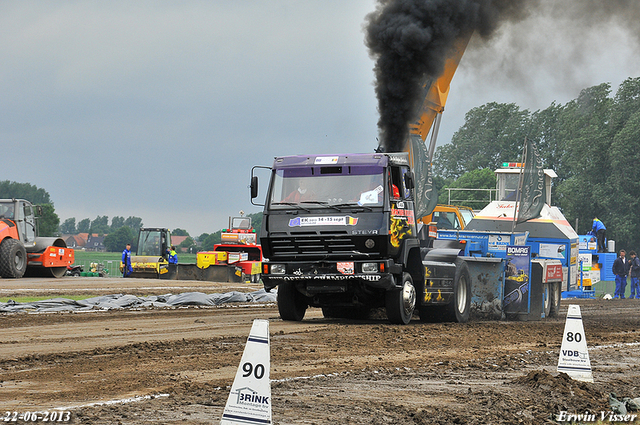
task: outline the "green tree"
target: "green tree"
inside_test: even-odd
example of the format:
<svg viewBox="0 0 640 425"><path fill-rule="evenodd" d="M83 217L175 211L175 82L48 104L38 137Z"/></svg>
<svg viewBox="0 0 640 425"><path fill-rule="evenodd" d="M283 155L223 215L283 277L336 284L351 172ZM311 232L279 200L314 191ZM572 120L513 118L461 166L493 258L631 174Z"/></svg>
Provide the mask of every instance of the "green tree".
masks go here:
<svg viewBox="0 0 640 425"><path fill-rule="evenodd" d="M91 222L89 218L86 218L77 223L77 229L78 233L88 233L90 229L91 225Z"/></svg>
<svg viewBox="0 0 640 425"><path fill-rule="evenodd" d="M214 247L215 244L217 244L221 243L221 238L222 230L219 230L216 232L208 235L202 243L202 250L205 251L212 251Z"/></svg>
<svg viewBox="0 0 640 425"><path fill-rule="evenodd" d="M617 91L613 101L611 117L611 123L613 132L617 134L618 132L622 131L630 117L640 110L640 77L635 78L629 78L622 82Z"/></svg>
<svg viewBox="0 0 640 425"><path fill-rule="evenodd" d="M120 216L116 216L112 218L111 222L110 231L112 232L118 230L119 228L124 226L125 221L124 217Z"/></svg>
<svg viewBox="0 0 640 425"><path fill-rule="evenodd" d="M605 202L607 192L611 189L603 176L610 172L610 148L613 137L612 128L609 124L612 100L609 96L611 86L607 83L582 90L578 98L568 103L562 112L560 119L561 123L560 136L564 141L565 153L563 161L562 173L565 178L557 187L555 201L571 224L578 219L582 229L576 229L581 235L590 230L593 217L598 217L607 223L614 212Z"/></svg>
<svg viewBox="0 0 640 425"><path fill-rule="evenodd" d="M606 180L607 191L603 200L603 204L611 206L620 206L620 208L610 208L605 223L607 227L607 238L616 240L618 246L628 249L637 249L640 232L640 181L640 108L636 113L629 117L625 124L612 140L610 157L611 163L610 172Z"/></svg>
<svg viewBox="0 0 640 425"><path fill-rule="evenodd" d="M59 228L60 222L58 215L55 212L53 205L47 203L42 205L43 214L38 220L38 232L39 236L48 237L56 236Z"/></svg>
<svg viewBox="0 0 640 425"><path fill-rule="evenodd" d="M469 171L456 180L448 184L439 191L439 199L438 203L443 204L449 203L449 200L447 188L480 189L496 189L496 177L494 171L488 168L481 169ZM489 191L472 191L466 190L455 191L451 190L452 204L468 206L473 209L481 209L489 203Z"/></svg>
<svg viewBox="0 0 640 425"><path fill-rule="evenodd" d="M49 193L45 190L37 187L28 183L21 183L5 180L7 181L0 181L0 199L9 199L14 198L27 200L34 204L40 205L41 204L52 204Z"/></svg>
<svg viewBox="0 0 640 425"><path fill-rule="evenodd" d="M485 168L496 169L505 161L513 161L521 159L521 150L528 130L529 116L528 110L521 110L514 104L508 104L488 103L469 111L465 116L465 124L453 135L451 143L438 147L434 155L434 174L447 178L457 178L466 172Z"/></svg>
<svg viewBox="0 0 640 425"><path fill-rule="evenodd" d="M551 198L557 200L556 188L569 176L567 174L568 170L565 164L565 159L566 152L565 141L562 136L563 116L564 107L553 102L548 108L534 112L531 117L530 130L527 137L535 143L542 158L545 167L554 170L558 177L554 179L554 183L551 188Z"/></svg>
<svg viewBox="0 0 640 425"><path fill-rule="evenodd" d="M176 236L189 236L189 234L186 230L179 228L175 228L171 233Z"/></svg>
<svg viewBox="0 0 640 425"><path fill-rule="evenodd" d="M132 229L126 226L123 226L118 229L106 236L105 235L104 243L106 250L110 252L117 252L122 251L125 247L127 243L132 243L132 250L134 250L137 243L137 233Z"/></svg>
<svg viewBox="0 0 640 425"><path fill-rule="evenodd" d="M125 226L129 227L135 231L137 233L142 226L143 228L143 223L141 218L139 217L129 216L125 221Z"/></svg>
<svg viewBox="0 0 640 425"><path fill-rule="evenodd" d="M35 205L41 205L43 208L42 216L38 219L38 230L40 236L55 236L59 229L60 220L50 199L49 193L45 190L28 183L20 183L6 180L8 181L0 181L0 198L5 199L9 199L14 198L27 200Z"/></svg>
<svg viewBox="0 0 640 425"><path fill-rule="evenodd" d="M90 233L94 234L103 235L108 233L110 229L108 222L108 216L98 216L91 222Z"/></svg>
<svg viewBox="0 0 640 425"><path fill-rule="evenodd" d="M262 224L263 214L262 212L260 212L256 213L248 214L247 217L251 218L251 222L252 226L255 230L257 236L258 244L259 242L259 237L261 229Z"/></svg>
<svg viewBox="0 0 640 425"><path fill-rule="evenodd" d="M196 246L195 241L189 235L187 238L178 245L178 247L187 251L189 253L191 249Z"/></svg>
<svg viewBox="0 0 640 425"><path fill-rule="evenodd" d="M77 234L76 225L76 219L74 218L67 218L60 226L60 233L63 234Z"/></svg>

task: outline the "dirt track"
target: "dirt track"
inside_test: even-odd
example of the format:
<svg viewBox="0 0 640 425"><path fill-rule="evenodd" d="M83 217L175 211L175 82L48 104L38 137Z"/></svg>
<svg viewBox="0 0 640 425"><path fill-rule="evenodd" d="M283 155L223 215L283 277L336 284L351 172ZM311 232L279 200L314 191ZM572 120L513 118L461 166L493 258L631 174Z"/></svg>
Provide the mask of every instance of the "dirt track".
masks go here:
<svg viewBox="0 0 640 425"><path fill-rule="evenodd" d="M613 391L620 397L640 397L640 303L636 300L563 300L560 318L534 322L487 322L423 324L416 319L406 326L389 325L384 317L363 321L324 319L319 309L311 309L302 323L281 322L275 304L229 305L219 307L135 310L79 313L0 314L3 332L0 348L0 409L2 413L68 408L72 423L139 424L181 423L185 424L218 423L253 319L270 319L273 411L274 424L347 424L552 423L561 410L576 413L609 411L608 396ZM0 296L66 294L114 294L155 295L193 291L217 293L233 290L253 291L260 286L200 282L86 278L66 278L59 280L0 280ZM579 383L556 371L567 307L569 303L580 305L596 383ZM108 404L113 401L148 396L146 400Z"/></svg>

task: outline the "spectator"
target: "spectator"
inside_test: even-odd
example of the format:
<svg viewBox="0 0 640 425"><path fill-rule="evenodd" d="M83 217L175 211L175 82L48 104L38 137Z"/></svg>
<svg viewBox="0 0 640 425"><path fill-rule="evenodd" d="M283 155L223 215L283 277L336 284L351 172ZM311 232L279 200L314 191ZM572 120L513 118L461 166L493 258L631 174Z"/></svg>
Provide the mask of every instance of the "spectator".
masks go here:
<svg viewBox="0 0 640 425"><path fill-rule="evenodd" d="M616 288L614 298L624 299L627 280L627 276L629 268L629 261L625 258L626 250L620 250L619 256L614 262L612 268L613 273L615 276Z"/></svg>
<svg viewBox="0 0 640 425"><path fill-rule="evenodd" d="M630 266L629 272L631 287L630 299L635 298L640 300L640 260L637 256L635 251L631 251L630 254L631 259L629 261Z"/></svg>
<svg viewBox="0 0 640 425"><path fill-rule="evenodd" d="M178 264L178 258L177 253L175 249L175 246L171 246L169 253L168 260L169 264Z"/></svg>
<svg viewBox="0 0 640 425"><path fill-rule="evenodd" d="M131 244L127 243L126 247L122 254L123 273L123 277L127 277L132 273L131 256Z"/></svg>

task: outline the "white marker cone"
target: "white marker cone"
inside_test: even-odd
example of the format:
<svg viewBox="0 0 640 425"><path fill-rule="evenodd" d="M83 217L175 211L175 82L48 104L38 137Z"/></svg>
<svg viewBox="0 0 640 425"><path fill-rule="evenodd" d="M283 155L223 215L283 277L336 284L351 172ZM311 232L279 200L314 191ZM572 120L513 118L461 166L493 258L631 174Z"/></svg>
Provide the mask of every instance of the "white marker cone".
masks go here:
<svg viewBox="0 0 640 425"><path fill-rule="evenodd" d="M255 319L253 323L242 358L233 383L221 420L221 425L242 424L259 424L263 425L272 423L271 391L270 384L270 353L269 324L268 320Z"/></svg>
<svg viewBox="0 0 640 425"><path fill-rule="evenodd" d="M572 378L580 381L593 382L592 372L590 362L580 309L579 305L569 305L557 369L558 372L564 372Z"/></svg>

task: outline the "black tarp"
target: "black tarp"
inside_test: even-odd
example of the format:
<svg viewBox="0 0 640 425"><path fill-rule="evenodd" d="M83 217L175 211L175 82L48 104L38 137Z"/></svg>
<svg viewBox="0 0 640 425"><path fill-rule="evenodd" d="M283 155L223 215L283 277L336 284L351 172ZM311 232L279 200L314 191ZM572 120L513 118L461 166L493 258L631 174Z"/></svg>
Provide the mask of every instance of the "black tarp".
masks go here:
<svg viewBox="0 0 640 425"><path fill-rule="evenodd" d="M63 298L58 298L24 303L20 303L10 300L6 303L0 303L0 312L27 312L31 311L44 312L77 311L106 310L134 308L197 306L214 306L226 303L248 303L259 302L263 303L276 302L276 291L274 290L268 293L263 289L249 293L235 291L219 294L207 294L199 292L191 292L179 294L169 294L157 296L150 296L142 297L131 295L118 294L101 296L79 300L74 300Z"/></svg>

